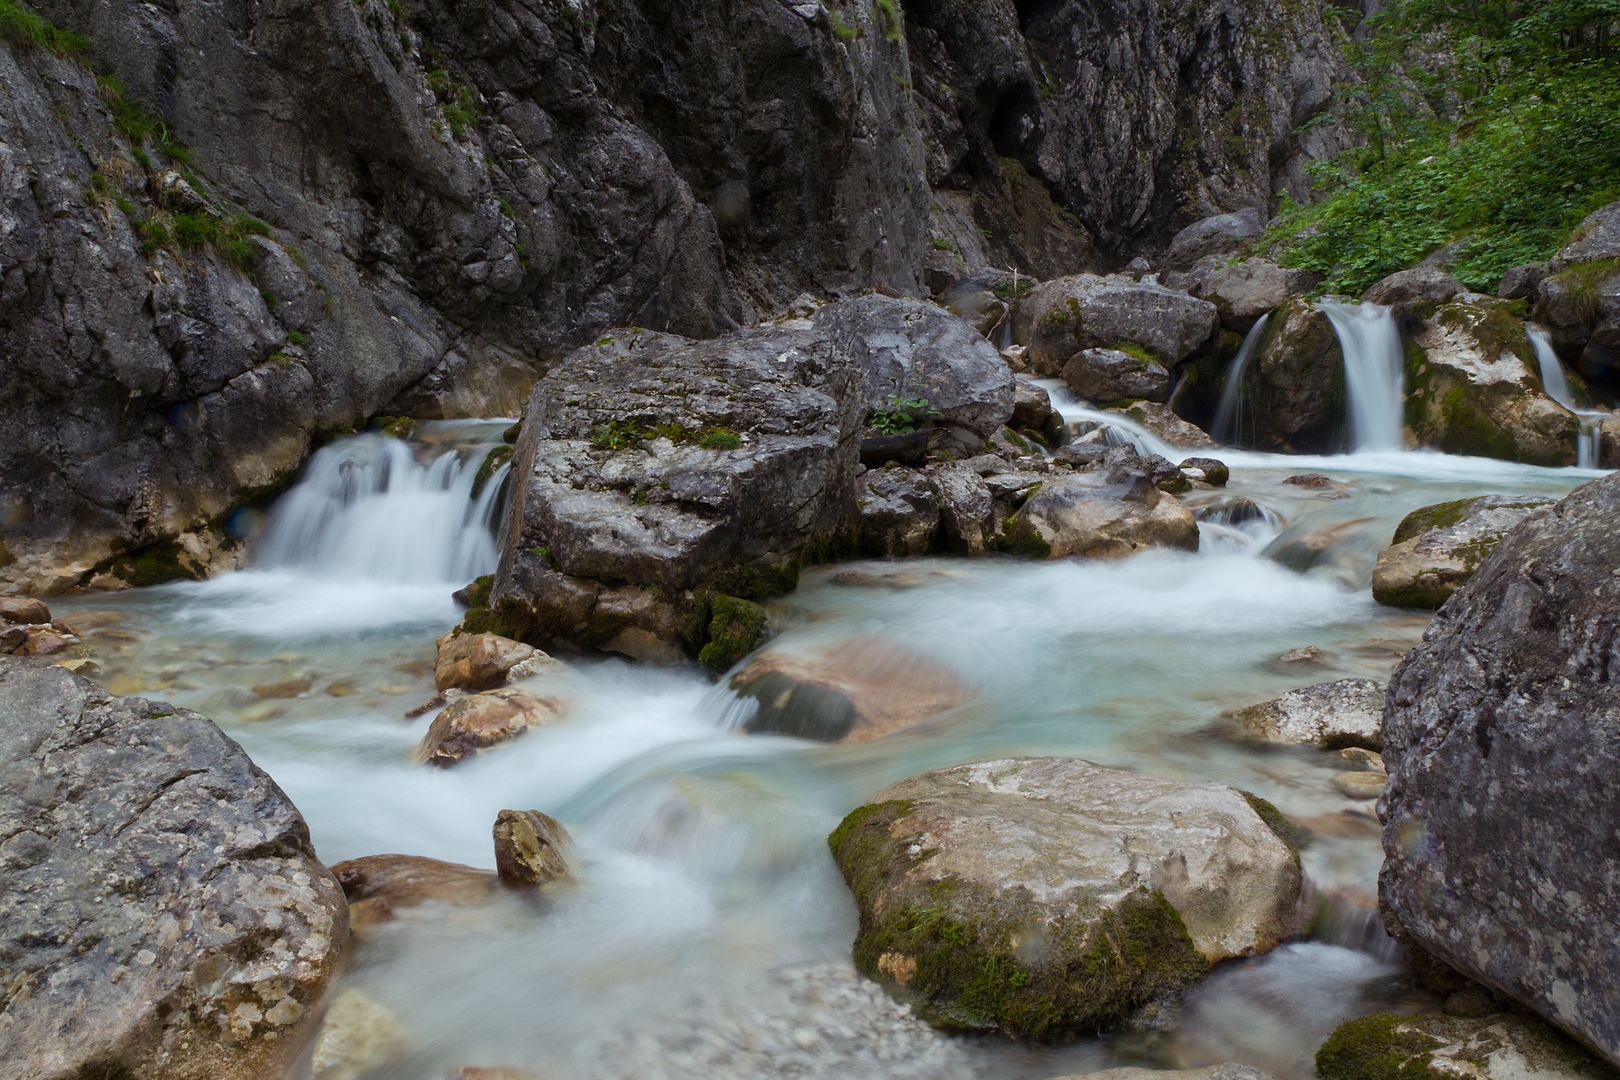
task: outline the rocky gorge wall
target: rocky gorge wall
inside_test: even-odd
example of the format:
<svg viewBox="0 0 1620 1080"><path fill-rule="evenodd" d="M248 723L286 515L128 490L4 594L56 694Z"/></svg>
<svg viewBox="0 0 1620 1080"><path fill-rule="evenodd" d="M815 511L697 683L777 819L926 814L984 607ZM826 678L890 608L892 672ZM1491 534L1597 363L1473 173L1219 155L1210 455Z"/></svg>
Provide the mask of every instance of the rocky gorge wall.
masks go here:
<svg viewBox="0 0 1620 1080"><path fill-rule="evenodd" d="M533 383L561 356L612 326L637 325L703 339L758 320L795 295L842 296L878 287L912 295L952 207L983 223L957 230L965 262L1030 264L1049 274L1102 265L1214 208L1267 204L1280 176L1313 147L1288 133L1323 102L1337 66L1319 16L1220 2L1172 12L1141 3L1030 5L787 4L766 0L674 5L642 0L367 3L333 0L155 6L116 0L41 0L40 14L91 39L83 53L0 43L0 356L0 476L0 590L49 593L85 582L121 557L124 576L197 574L233 539L225 525L233 507L285 484L316 443L382 414L421 417L516 414Z"/></svg>

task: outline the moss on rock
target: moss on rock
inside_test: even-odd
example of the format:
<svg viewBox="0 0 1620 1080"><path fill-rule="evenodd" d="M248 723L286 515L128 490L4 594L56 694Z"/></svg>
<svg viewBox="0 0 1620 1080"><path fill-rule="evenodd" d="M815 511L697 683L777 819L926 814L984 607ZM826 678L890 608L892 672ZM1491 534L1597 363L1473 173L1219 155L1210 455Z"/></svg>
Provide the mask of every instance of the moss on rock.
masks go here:
<svg viewBox="0 0 1620 1080"><path fill-rule="evenodd" d="M719 593L714 598L708 632L709 639L699 652L698 661L711 672L720 673L730 668L768 638L768 617L763 608L751 601Z"/></svg>
<svg viewBox="0 0 1620 1080"><path fill-rule="evenodd" d="M475 475L472 491L473 498L479 497L487 483L500 468L511 461L513 454L513 447L504 443L493 448L488 452Z"/></svg>
<svg viewBox="0 0 1620 1080"><path fill-rule="evenodd" d="M195 566L179 543L173 540L164 540L143 547L131 552L114 555L97 564L87 575L109 574L134 587L148 587L181 580L190 581L202 580L205 575L203 568Z"/></svg>
<svg viewBox="0 0 1620 1080"><path fill-rule="evenodd" d="M1209 961L1196 950L1179 913L1160 892L1139 888L1118 905L1104 906L1079 896L1067 907L1039 903L1023 886L999 891L951 878L932 880L909 873L935 853L917 846L917 834L896 828L914 804L901 800L862 806L847 816L829 838L829 844L859 907L860 922L853 953L858 969L905 997L923 1018L948 1030L990 1032L1039 1040L1116 1023L1137 1006L1196 982L1209 973Z"/></svg>
<svg viewBox="0 0 1620 1080"><path fill-rule="evenodd" d="M1504 1013L1476 1019L1433 1014L1410 1016L1382 1013L1349 1021L1334 1031L1316 1054L1315 1064L1321 1080L1453 1080L1471 1066L1467 1074L1486 1076L1498 1075L1490 1068L1492 1056L1509 1047L1530 1066L1524 1075L1620 1080L1620 1073L1572 1040L1535 1017L1522 1013ZM1443 1058L1435 1052L1445 1049Z"/></svg>

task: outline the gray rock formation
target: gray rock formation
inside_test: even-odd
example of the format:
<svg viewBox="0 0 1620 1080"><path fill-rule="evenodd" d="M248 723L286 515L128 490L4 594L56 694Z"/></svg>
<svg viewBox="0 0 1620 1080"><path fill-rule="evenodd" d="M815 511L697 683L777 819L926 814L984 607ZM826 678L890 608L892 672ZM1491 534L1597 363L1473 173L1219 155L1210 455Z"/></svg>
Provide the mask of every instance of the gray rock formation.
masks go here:
<svg viewBox="0 0 1620 1080"><path fill-rule="evenodd" d="M1232 213L1211 216L1190 224L1174 236L1161 261L1162 269L1186 271L1203 258L1229 256L1239 251L1244 242L1259 236L1264 230L1266 216L1251 206Z"/></svg>
<svg viewBox="0 0 1620 1080"><path fill-rule="evenodd" d="M1167 367L1187 358L1209 341L1218 323L1214 305L1152 283L1134 281L1125 276L1100 277L1087 274L1053 280L1040 285L1020 304L1014 326L1014 340L1029 347L1028 359L1034 370L1057 375L1074 355L1088 348L1117 348L1124 343L1144 347Z"/></svg>
<svg viewBox="0 0 1620 1080"><path fill-rule="evenodd" d="M1244 380L1245 407L1251 403L1256 443L1263 449L1289 449L1306 453L1335 451L1343 447L1346 401L1343 352L1329 318L1305 300L1292 299L1283 305L1268 323Z"/></svg>
<svg viewBox="0 0 1620 1080"><path fill-rule="evenodd" d="M10 1080L98 1076L186 1080L248 1080L284 1069L346 954L349 925L341 889L314 854L305 822L277 786L212 722L198 714L137 698L116 698L50 662L0 657L0 863L6 884L0 897L0 1072Z"/></svg>
<svg viewBox="0 0 1620 1080"><path fill-rule="evenodd" d="M1584 485L1558 505L1533 513L1505 537L1468 583L1451 598L1392 678L1382 731L1390 784L1380 803L1386 858L1379 885L1385 920L1395 934L1466 975L1504 992L1620 1064L1620 1013L1613 1008L1613 988L1620 984L1620 954L1611 898L1620 892L1620 806L1611 795L1620 781L1620 703L1613 676L1620 610L1620 476ZM1503 857L1506 852L1534 852L1534 858Z"/></svg>
<svg viewBox="0 0 1620 1080"><path fill-rule="evenodd" d="M1346 679L1290 691L1279 698L1234 711L1232 718L1245 733L1267 742L1286 745L1314 744L1327 749L1366 747L1376 750L1383 744L1380 729L1385 701L1385 687L1376 681L1365 679Z"/></svg>
<svg viewBox="0 0 1620 1080"><path fill-rule="evenodd" d="M1372 593L1377 602L1396 607L1437 609L1471 577L1504 536L1529 514L1553 503L1552 499L1535 496L1483 496L1418 509L1399 524L1391 545L1380 552L1373 572Z"/></svg>
<svg viewBox="0 0 1620 1080"><path fill-rule="evenodd" d="M935 549L940 527L940 507L928 474L900 465L865 472L857 481L856 497L860 512L861 548L868 554L889 558L926 555Z"/></svg>
<svg viewBox="0 0 1620 1080"><path fill-rule="evenodd" d="M1437 304L1447 302L1468 291L1462 283L1436 266L1420 265L1391 275L1371 285L1363 296L1363 302L1391 306L1424 301Z"/></svg>
<svg viewBox="0 0 1620 1080"><path fill-rule="evenodd" d="M1596 210L1574 231L1529 292L1534 320L1549 326L1556 350L1569 362L1581 362L1591 371L1611 370L1620 363L1620 269L1614 262L1620 258L1620 201Z"/></svg>
<svg viewBox="0 0 1620 1080"><path fill-rule="evenodd" d="M655 642L692 655L702 646L709 598L715 591L748 599L791 589L808 551L849 537L858 521L854 484L863 409L858 368L814 330L764 327L704 343L639 331L621 331L573 354L536 386L514 453L512 490L490 604L513 636L534 642L606 647L638 656Z"/></svg>
<svg viewBox="0 0 1620 1080"><path fill-rule="evenodd" d="M1204 976L1211 961L1265 952L1294 935L1301 878L1298 858L1262 817L1277 811L1224 786L1175 782L1100 767L1073 759L1010 759L956 767L911 777L885 789L847 817L828 841L860 909L855 965L932 1021L945 1027L1039 1037L1093 1029Z"/></svg>
<svg viewBox="0 0 1620 1080"><path fill-rule="evenodd" d="M1446 1014L1428 1013L1409 1016L1384 1013L1352 1020L1336 1029L1316 1054L1317 1074L1322 1080L1362 1080L1373 1075L1467 1075L1485 1080L1614 1080L1616 1071L1592 1059L1585 1049L1546 1025L1525 1014L1494 1010L1485 1015L1452 1015L1449 1001Z"/></svg>
<svg viewBox="0 0 1620 1080"><path fill-rule="evenodd" d="M1162 547L1196 551L1199 543L1198 527L1191 512L1157 488L1147 472L1119 464L1047 483L1027 499L1010 525L1008 543L1013 551L1056 559L1071 556L1109 559L1122 558L1149 548Z"/></svg>
<svg viewBox="0 0 1620 1080"><path fill-rule="evenodd" d="M1263 315L1281 306L1292 297L1307 293L1320 281L1319 276L1303 270L1282 268L1257 258L1249 258L1236 265L1199 268L1189 275L1189 294L1213 303L1216 307L1223 326L1237 333L1247 333Z"/></svg>
<svg viewBox="0 0 1620 1080"><path fill-rule="evenodd" d="M963 320L929 303L874 295L822 307L812 321L816 330L825 335L843 360L858 365L867 419L876 413L895 410L897 401L925 400L953 444L972 453L1011 418L1014 405L1014 378L995 348Z"/></svg>
<svg viewBox="0 0 1620 1080"><path fill-rule="evenodd" d="M1539 367L1522 322L1500 301L1481 298L1443 304L1421 323L1413 341L1422 352L1422 362L1409 366L1407 420L1418 444L1445 451L1550 466L1575 464L1579 419L1546 393L1537 374Z"/></svg>
<svg viewBox="0 0 1620 1080"><path fill-rule="evenodd" d="M1162 403L1169 394L1170 375L1160 363L1114 349L1087 349L1075 354L1061 369L1061 377L1077 396L1095 402L1109 403L1123 399L1144 399Z"/></svg>

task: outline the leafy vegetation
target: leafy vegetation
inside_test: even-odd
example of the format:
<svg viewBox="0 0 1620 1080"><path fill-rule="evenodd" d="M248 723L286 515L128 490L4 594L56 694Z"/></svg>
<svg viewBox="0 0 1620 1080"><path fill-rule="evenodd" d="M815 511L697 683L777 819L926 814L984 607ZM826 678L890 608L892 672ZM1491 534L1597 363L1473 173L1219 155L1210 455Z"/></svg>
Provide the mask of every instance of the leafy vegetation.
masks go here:
<svg viewBox="0 0 1620 1080"><path fill-rule="evenodd" d="M1515 265L1545 260L1585 215L1620 196L1620 51L1612 32L1620 22L1620 0L1397 0L1370 20L1372 33L1350 45L1361 83L1340 91L1338 113L1361 135L1364 146L1313 167L1313 177L1327 197L1309 207L1289 203L1262 243L1280 249L1282 262L1326 274L1325 291L1358 294L1374 281L1415 264L1445 244L1448 270L1472 288L1493 291L1504 271Z"/></svg>
<svg viewBox="0 0 1620 1080"><path fill-rule="evenodd" d="M917 430L931 418L940 415L925 398L901 398L892 393L887 399L888 409L875 412L869 425L884 435L897 435Z"/></svg>
<svg viewBox="0 0 1620 1080"><path fill-rule="evenodd" d="M16 0L0 0L0 32L10 44L19 49L42 48L64 55L82 51L88 46L88 39L77 31L58 28Z"/></svg>

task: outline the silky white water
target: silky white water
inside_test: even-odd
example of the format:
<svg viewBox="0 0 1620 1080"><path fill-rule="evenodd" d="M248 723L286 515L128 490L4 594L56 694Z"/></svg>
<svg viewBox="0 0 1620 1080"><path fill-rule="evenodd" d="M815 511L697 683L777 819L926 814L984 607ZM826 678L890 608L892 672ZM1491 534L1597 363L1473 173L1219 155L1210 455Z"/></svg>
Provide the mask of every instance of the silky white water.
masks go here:
<svg viewBox="0 0 1620 1080"><path fill-rule="evenodd" d="M1404 360L1399 334L1389 308L1378 304L1323 303L1318 306L1331 320L1340 343L1344 359L1352 451L1399 451L1403 444Z"/></svg>
<svg viewBox="0 0 1620 1080"><path fill-rule="evenodd" d="M433 715L403 715L432 695L433 639L460 616L448 593L494 565L489 519L498 491L471 500L471 476L504 425L457 427L433 444L367 437L325 449L267 520L257 568L205 582L62 600L60 615L101 610L105 628L91 633L109 689L169 700L216 718L292 796L324 861L393 851L490 866L490 828L500 808L537 809L557 816L576 838L579 885L544 910L512 902L481 911L433 910L366 933L347 982L393 1012L405 1036L365 1077L434 1080L463 1065L522 1067L561 1077L1041 1078L1129 1063L1185 1067L1236 1059L1305 1080L1316 1045L1343 1018L1384 1008L1434 1007L1407 979L1372 913L1381 848L1370 804L1349 802L1330 784L1339 762L1325 751L1263 749L1229 738L1220 713L1305 684L1352 676L1383 678L1423 631L1426 616L1377 607L1366 588L1371 561L1403 515L1421 505L1492 491L1564 494L1591 474L1429 454L1373 453L1309 459L1220 451L1236 467L1229 487L1186 497L1206 518L1200 554L1153 552L1120 563L950 559L849 563L809 570L800 589L772 605L776 649L814 651L857 637L947 665L979 691L968 703L891 737L855 747L738 734L728 718L729 694L693 667L651 668L612 658L577 659L534 686L563 703L564 720L448 771L417 767L411 754ZM850 967L856 910L824 843L841 816L889 783L922 770L1013 754L1062 754L1173 777L1230 783L1264 796L1318 833L1304 855L1319 936L1219 970L1184 1001L1180 1027L1035 1047L944 1036L910 1018ZM1185 453L1118 417L1060 400L1065 416L1179 460ZM1334 498L1279 482L1308 469L1341 481ZM1281 655L1306 644L1323 650L1319 664L1282 664ZM283 698L254 688L308 685Z"/></svg>
<svg viewBox="0 0 1620 1080"><path fill-rule="evenodd" d="M1271 314L1267 313L1261 317L1249 331L1229 369L1217 407L1211 434L1220 443L1236 445L1242 442L1243 410L1242 383L1250 360L1268 325Z"/></svg>
<svg viewBox="0 0 1620 1080"><path fill-rule="evenodd" d="M1552 398L1576 413L1580 420L1577 448L1577 468L1592 469L1599 467L1601 456L1601 435L1599 424L1610 414L1600 410L1583 410L1577 407L1574 395L1552 344L1550 331L1528 323L1526 328L1537 358L1543 385Z"/></svg>

